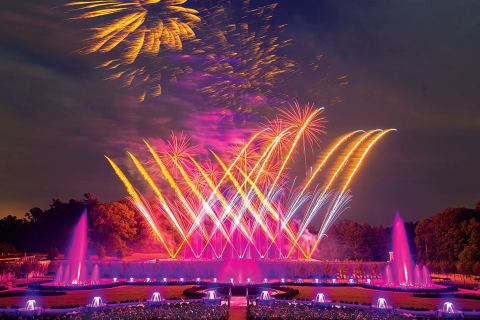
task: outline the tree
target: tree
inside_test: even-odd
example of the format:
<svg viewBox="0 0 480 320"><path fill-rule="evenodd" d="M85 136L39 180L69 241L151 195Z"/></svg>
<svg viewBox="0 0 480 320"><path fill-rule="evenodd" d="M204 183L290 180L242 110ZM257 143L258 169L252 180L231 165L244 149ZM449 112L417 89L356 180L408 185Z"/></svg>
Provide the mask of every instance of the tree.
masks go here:
<svg viewBox="0 0 480 320"><path fill-rule="evenodd" d="M12 244L16 248L22 251L24 251L28 249L29 236L27 232L27 220L23 219L10 215L9 215L0 220L0 242L4 242Z"/></svg>
<svg viewBox="0 0 480 320"><path fill-rule="evenodd" d="M465 272L472 272L475 267L475 263L479 260L477 256L479 239L477 232L480 219L480 210L463 208L451 208L430 218L419 221L415 230L415 241L417 249L417 259L420 263L427 264L434 270L444 272L452 272L456 271Z"/></svg>
<svg viewBox="0 0 480 320"><path fill-rule="evenodd" d="M130 251L130 244L136 239L137 233L137 222L135 219L135 212L124 203L118 201L107 204L99 204L93 207L89 214L89 236L92 244L97 244L96 250L99 254L99 245L104 246L108 255L117 255L119 251L124 254Z"/></svg>
<svg viewBox="0 0 480 320"><path fill-rule="evenodd" d="M0 254L2 255L6 255L10 254L15 253L17 252L16 248L10 243L4 242L0 242Z"/></svg>
<svg viewBox="0 0 480 320"><path fill-rule="evenodd" d="M463 229L468 238L468 242L460 253L458 257L458 266L461 272L467 274L477 274L478 270L478 265L480 261L480 221L473 218L468 221L462 223L461 229Z"/></svg>
<svg viewBox="0 0 480 320"><path fill-rule="evenodd" d="M367 224L362 224L349 220L342 220L333 225L328 234L320 243L316 257L327 259L335 258L368 261L384 261L387 259L388 249L390 245L390 230L381 226L377 226L373 227Z"/></svg>

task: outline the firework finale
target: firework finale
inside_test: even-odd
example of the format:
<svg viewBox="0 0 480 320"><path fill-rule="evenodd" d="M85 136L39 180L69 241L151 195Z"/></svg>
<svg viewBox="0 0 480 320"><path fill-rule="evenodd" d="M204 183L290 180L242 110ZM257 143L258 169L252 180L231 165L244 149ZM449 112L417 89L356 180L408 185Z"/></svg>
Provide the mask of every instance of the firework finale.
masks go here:
<svg viewBox="0 0 480 320"><path fill-rule="evenodd" d="M25 0L0 2L0 68L4 77L0 91L0 150L4 150L0 163L0 320L23 319L209 319L213 320L348 319L406 320L411 319L480 319L480 246L479 159L478 74L480 47L473 39L479 38L479 1L465 0L459 5L447 1L269 0Z"/></svg>
<svg viewBox="0 0 480 320"><path fill-rule="evenodd" d="M153 233L171 258L219 258L223 257L248 258L293 258L312 259L318 246L330 227L346 208L351 197L349 187L371 149L386 135L395 129L366 131L360 130L343 135L324 151L303 177L294 177L289 174L289 166L296 161L302 161L309 146L318 143L319 136L325 133L324 128L323 108L317 108L312 105L302 106L295 104L288 109L279 110L280 116L254 132L246 142L229 150L209 150L209 154L201 160L195 159L195 150L184 135L172 136L164 149L158 149L145 140L145 145L154 161L147 166L133 154L128 151L128 156L154 196L155 200L147 199L114 161L107 156L108 161L128 191L130 199L147 221ZM171 232L167 232L159 221L168 221ZM312 226L314 221L321 224L315 233Z"/></svg>

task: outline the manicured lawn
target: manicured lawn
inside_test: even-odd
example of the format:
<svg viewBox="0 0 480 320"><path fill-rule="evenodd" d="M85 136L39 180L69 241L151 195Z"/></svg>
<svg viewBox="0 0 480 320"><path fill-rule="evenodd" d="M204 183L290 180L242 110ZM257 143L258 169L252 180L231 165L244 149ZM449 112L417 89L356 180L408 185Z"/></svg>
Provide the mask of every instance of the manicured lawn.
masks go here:
<svg viewBox="0 0 480 320"><path fill-rule="evenodd" d="M400 292L386 292L356 287L314 287L290 286L300 291L298 298L313 299L318 292L322 292L326 294L330 300L341 301L339 300L371 304L380 297L385 297L390 305L397 307L411 307L431 309L438 309L446 299L428 298L421 298L413 297L413 294ZM154 291L159 291L163 297L183 297L183 291L191 286L187 285L183 286L137 286L133 285L105 289L91 290L67 291L67 294L62 296L47 296L34 298L43 306L48 307L64 305L83 305L89 303L94 296L101 296L105 302L132 300L142 300L150 297ZM454 303L458 308L480 309L480 300L464 299L448 299ZM23 305L28 297L27 292L24 297L12 297L0 298L0 306L14 306Z"/></svg>
<svg viewBox="0 0 480 320"><path fill-rule="evenodd" d="M302 287L290 286L300 291L299 298L312 299L315 297L318 292L323 292L332 300L339 302L340 300L371 304L380 297L385 297L389 303L395 307L410 307L432 309L437 309L446 301L452 301L458 308L480 309L480 300L466 299L449 299L427 298L422 298L414 297L412 293L396 292L389 291L387 292L356 287Z"/></svg>
<svg viewBox="0 0 480 320"><path fill-rule="evenodd" d="M35 298L42 306L47 307L66 305L83 305L89 303L94 296L101 296L104 302L113 301L119 302L126 300L141 300L150 298L153 292L157 291L160 292L162 297L183 297L183 291L192 286L170 286L166 287L162 286L133 286L123 286L112 288L89 290L67 291L67 295L57 296L44 296ZM24 297L0 297L0 306L16 306L24 304L28 297L28 293L26 293Z"/></svg>

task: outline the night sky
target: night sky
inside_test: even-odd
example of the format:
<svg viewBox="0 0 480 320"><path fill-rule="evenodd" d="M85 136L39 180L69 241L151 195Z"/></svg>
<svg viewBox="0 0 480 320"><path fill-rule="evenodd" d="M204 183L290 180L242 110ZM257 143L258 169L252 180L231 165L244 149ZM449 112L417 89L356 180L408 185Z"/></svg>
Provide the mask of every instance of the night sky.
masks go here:
<svg viewBox="0 0 480 320"><path fill-rule="evenodd" d="M294 83L286 81L282 85L283 94L300 101L322 104L328 96L341 95L344 102L326 108L328 135L322 139L325 144L341 134L355 129L398 128L398 132L389 136L378 145L353 183L353 200L343 217L376 224L389 224L398 208L406 220L415 220L433 215L448 207L473 206L480 198L480 2L432 0L391 1L281 0L275 20L288 25L286 31L295 41L288 51L296 60L312 54L323 56L320 62L322 72ZM103 201L117 200L125 195L124 189L102 156L107 153L116 159L123 158L125 148L134 148L144 138L166 138L172 129L198 135L205 124L194 124L196 98L177 88L156 101L138 105L131 93L115 82L102 80L102 74L94 68L100 62L95 55L83 56L76 53L83 35L77 24L68 21L60 0L23 0L19 1L0 1L0 73L3 78L0 85L0 217L9 214L22 215L30 208L36 206L46 208L52 199L81 199L85 192L93 192ZM348 74L349 85L340 88L332 79Z"/></svg>

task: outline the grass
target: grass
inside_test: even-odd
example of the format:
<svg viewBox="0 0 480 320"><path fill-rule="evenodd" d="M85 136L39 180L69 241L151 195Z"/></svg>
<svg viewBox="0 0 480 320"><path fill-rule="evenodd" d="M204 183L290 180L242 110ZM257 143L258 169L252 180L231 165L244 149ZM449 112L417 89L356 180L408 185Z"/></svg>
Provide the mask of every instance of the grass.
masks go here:
<svg viewBox="0 0 480 320"><path fill-rule="evenodd" d="M387 291L368 289L357 287L297 287L291 287L299 290L299 294L298 298L313 299L319 291L326 294L330 300L334 300L338 302L341 300L354 302L371 304L379 298L381 297L385 297L390 305L397 307L424 308L431 310L438 309L442 306L445 301L452 301L457 308L480 309L480 301L471 299L458 299L424 298L414 297L412 293Z"/></svg>
<svg viewBox="0 0 480 320"><path fill-rule="evenodd" d="M289 286L300 291L298 298L313 299L318 292L323 292L332 300L339 302L340 300L354 302L371 304L380 297L385 297L389 303L395 307L425 308L431 310L440 308L447 299L434 298L422 298L414 297L412 293L384 291L368 289L356 287L319 287ZM143 300L149 298L154 291L159 291L164 298L173 297L183 297L183 291L192 286L140 286L132 285L105 289L89 290L67 291L67 294L62 296L46 296L35 298L41 306L48 307L64 305L84 305L90 302L94 296L101 296L105 302L112 301L120 302L126 300ZM0 306L6 307L17 306L23 306L28 297L28 291L25 291L24 297L6 297L0 298ZM480 301L469 299L448 299L454 303L457 308L480 309Z"/></svg>

